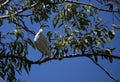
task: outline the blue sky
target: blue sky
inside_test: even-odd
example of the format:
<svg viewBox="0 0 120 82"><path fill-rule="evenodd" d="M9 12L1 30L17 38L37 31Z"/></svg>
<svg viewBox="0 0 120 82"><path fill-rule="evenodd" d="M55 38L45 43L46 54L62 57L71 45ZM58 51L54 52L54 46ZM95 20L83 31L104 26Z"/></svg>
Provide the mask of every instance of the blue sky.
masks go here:
<svg viewBox="0 0 120 82"><path fill-rule="evenodd" d="M40 65L32 65L31 72L30 70L29 76L23 69L23 72L21 76L17 75L15 75L24 81L27 82L61 82L115 82L112 80L98 67L89 59L84 57L80 57L82 58L78 58L64 59L60 61L59 60L49 61ZM120 81L120 60L114 59L113 64L109 63L109 61L103 60L100 57L98 63L102 65L114 78ZM117 34L115 38L112 42L113 43L107 44L111 47L114 47L118 49L112 54L116 55L119 55L120 57L120 48L119 44L120 40L120 36L119 35L120 31L116 31ZM34 48L29 47L29 58L33 60L37 60L41 55L41 53L37 50L32 49ZM100 15L103 19L105 23L110 24L108 23L112 23L112 18L109 18L112 16L107 16L109 15L103 13L103 14ZM9 24L4 22L4 24L0 29L0 30L9 31L11 30L12 31L14 27L14 25L11 25L8 27ZM39 24L32 25L28 23L26 24L29 25L29 28L33 29L36 33L39 29ZM50 30L54 31L53 32L57 31L49 28L44 30L44 34L45 34ZM115 22L115 23L120 24L119 22ZM32 38L34 38L33 36Z"/></svg>

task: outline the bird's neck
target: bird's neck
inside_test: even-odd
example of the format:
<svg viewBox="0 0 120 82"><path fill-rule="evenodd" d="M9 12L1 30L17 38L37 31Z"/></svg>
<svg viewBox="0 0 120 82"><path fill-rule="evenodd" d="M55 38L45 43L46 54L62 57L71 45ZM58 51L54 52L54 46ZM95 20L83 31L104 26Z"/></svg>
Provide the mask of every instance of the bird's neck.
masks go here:
<svg viewBox="0 0 120 82"><path fill-rule="evenodd" d="M43 31L43 29L40 29L36 35L36 36L40 35Z"/></svg>
<svg viewBox="0 0 120 82"><path fill-rule="evenodd" d="M39 34L43 32L43 29L40 29L38 33Z"/></svg>
<svg viewBox="0 0 120 82"><path fill-rule="evenodd" d="M35 41L40 37L42 32L43 32L43 28L42 30L41 28L35 36L34 41Z"/></svg>

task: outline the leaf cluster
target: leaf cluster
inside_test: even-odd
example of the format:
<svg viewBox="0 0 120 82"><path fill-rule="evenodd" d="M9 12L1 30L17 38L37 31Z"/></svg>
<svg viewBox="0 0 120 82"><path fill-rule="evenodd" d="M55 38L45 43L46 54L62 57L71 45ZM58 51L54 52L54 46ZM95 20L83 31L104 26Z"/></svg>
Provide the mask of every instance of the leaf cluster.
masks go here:
<svg viewBox="0 0 120 82"><path fill-rule="evenodd" d="M0 50L0 78L7 81L15 81L15 82L19 79L16 79L16 73L17 73L21 74L22 72L23 67L25 69L28 74L29 72L31 67L31 63L27 63L25 60L29 58L27 58L28 52L28 47L29 45L33 47L34 48L35 48L33 43L31 39L29 38L25 38L24 34L20 28L16 28L13 32L8 32L7 35L7 36L6 36L1 33L1 37L0 40L1 38L0 47L1 45ZM2 40L5 39L9 36L10 37L12 38L8 41L4 40L6 41Z"/></svg>
<svg viewBox="0 0 120 82"><path fill-rule="evenodd" d="M62 7L60 12L58 12L56 16L55 16L53 20L53 24L54 28L61 29L61 28L63 29L63 33L62 32L61 37L59 34L55 34L57 33L47 37L53 37L55 41L53 42L54 46L52 46L53 52L54 55L58 55L58 56L62 54L62 55L66 55L70 53L79 53L85 55L83 54L88 54L90 53L95 54L95 59L97 62L97 56L99 53L99 51L101 52L100 54L107 54L111 55L112 53L112 52L111 48L106 47L105 45L113 39L114 39L115 35L115 31L112 29L107 28L107 26L103 24L102 20L96 16L98 12L97 10L89 6L85 5L85 6L77 4L72 4L68 3ZM111 58L110 61L112 61ZM64 33L64 35L62 34Z"/></svg>

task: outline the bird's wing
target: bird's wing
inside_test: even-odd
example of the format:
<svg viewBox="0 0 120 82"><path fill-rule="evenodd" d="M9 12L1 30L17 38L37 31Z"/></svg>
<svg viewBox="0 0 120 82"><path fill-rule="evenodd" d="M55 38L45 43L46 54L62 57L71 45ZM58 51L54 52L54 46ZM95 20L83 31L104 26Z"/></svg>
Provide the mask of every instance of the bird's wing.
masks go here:
<svg viewBox="0 0 120 82"><path fill-rule="evenodd" d="M49 42L45 36L41 33L38 37L37 40L38 40L36 44L37 48L42 52L42 54L46 55L50 57L50 53Z"/></svg>
<svg viewBox="0 0 120 82"><path fill-rule="evenodd" d="M47 47L49 47L49 42L47 38L41 33L41 36L40 37L42 38L42 42L46 43L44 45Z"/></svg>

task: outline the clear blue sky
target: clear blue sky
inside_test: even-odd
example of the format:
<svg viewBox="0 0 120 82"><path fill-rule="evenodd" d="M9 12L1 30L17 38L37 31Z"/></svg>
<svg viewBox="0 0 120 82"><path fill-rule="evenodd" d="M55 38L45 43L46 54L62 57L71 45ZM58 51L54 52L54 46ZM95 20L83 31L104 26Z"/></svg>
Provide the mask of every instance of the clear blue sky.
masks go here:
<svg viewBox="0 0 120 82"><path fill-rule="evenodd" d="M16 75L17 76L21 79L26 82L115 82L112 80L98 67L89 59L84 57L80 58L64 59L60 61L50 61L40 65L33 65L29 74L29 75L23 70L22 76ZM102 60L100 57L98 63L102 65L110 74L118 80L120 81L120 60L114 60L112 64L105 60ZM119 55L120 57L120 48L119 44L120 40L120 31L115 31L117 32L117 36L116 37L112 42L113 43L107 44L111 47L119 48L112 54L116 55ZM29 58L34 59L34 60L38 59L41 54L39 51L35 50L34 49L30 47L29 50ZM8 27L9 24L5 23L4 24L0 30L8 31L13 29L10 28L14 28L12 26ZM104 22L110 24L108 23L112 22L112 17L111 20L107 14L105 15L102 14L101 17L103 16ZM39 28L39 24L32 25L28 23L29 26L32 30L33 28L35 32L37 32ZM44 31L44 33L45 35L47 31L52 30L49 28ZM118 24L120 24L119 21Z"/></svg>

